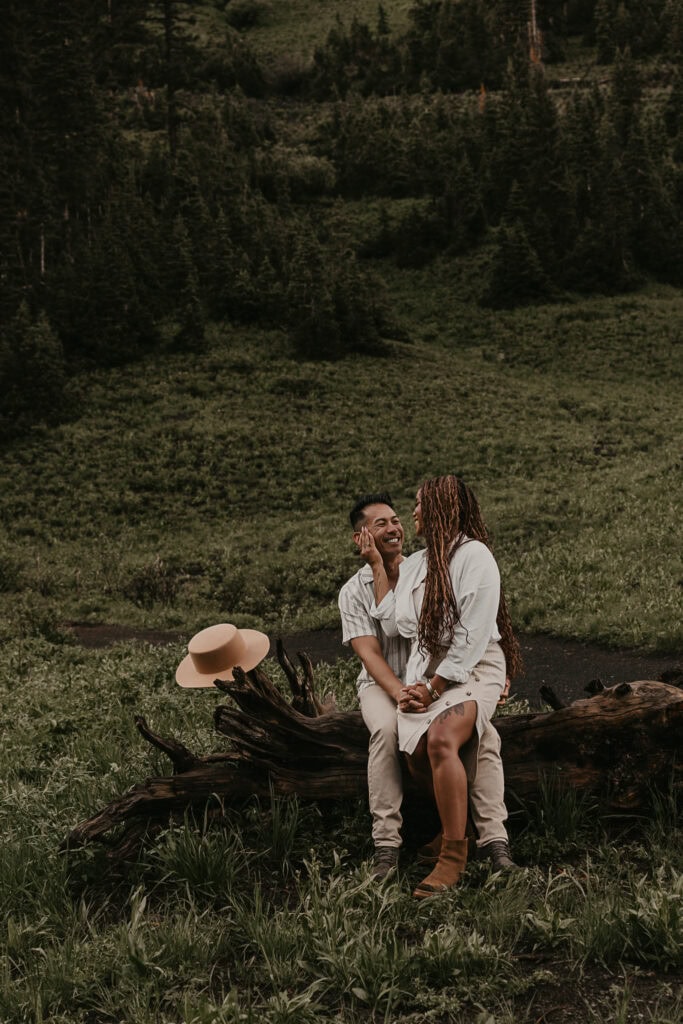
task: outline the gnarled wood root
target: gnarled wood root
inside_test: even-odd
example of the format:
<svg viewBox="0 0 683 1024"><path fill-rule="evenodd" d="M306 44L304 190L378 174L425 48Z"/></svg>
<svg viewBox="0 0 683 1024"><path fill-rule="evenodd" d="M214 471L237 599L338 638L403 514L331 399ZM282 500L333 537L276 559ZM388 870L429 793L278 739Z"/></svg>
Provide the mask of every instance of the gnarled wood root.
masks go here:
<svg viewBox="0 0 683 1024"><path fill-rule="evenodd" d="M215 683L236 705L215 708L214 728L230 740L230 750L199 758L178 741L156 735L140 716L135 721L143 738L170 757L174 774L142 782L72 829L62 846L69 850L91 841L110 842L113 856L126 856L133 852L147 829L163 828L171 818L181 818L190 809L203 810L208 803L235 804L254 796L269 799L272 793L317 801L366 796L368 734L359 712L339 712L330 700L321 703L315 695L311 659L299 653L302 672L297 671L278 640L278 657L294 696L290 704L260 668L245 674L236 668L234 681ZM538 801L544 779L550 776L563 780L564 784L594 797L601 813L651 814L656 794L673 786L678 795L683 788L683 767L678 758L683 730L683 692L675 686L653 681L640 681L607 688L595 686L595 695L554 711L501 717L495 723L501 736L508 808L527 807Z"/></svg>

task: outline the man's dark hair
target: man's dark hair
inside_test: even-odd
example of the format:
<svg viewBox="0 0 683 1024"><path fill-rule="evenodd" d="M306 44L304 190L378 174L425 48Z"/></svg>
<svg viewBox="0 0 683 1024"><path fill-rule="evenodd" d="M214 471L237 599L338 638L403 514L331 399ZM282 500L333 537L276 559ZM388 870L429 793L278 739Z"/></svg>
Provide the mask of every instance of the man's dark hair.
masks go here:
<svg viewBox="0 0 683 1024"><path fill-rule="evenodd" d="M350 521L354 532L364 518L364 511L366 507L376 504L386 504L393 508L393 502L391 496L386 492L379 492L365 494L358 497L349 514Z"/></svg>

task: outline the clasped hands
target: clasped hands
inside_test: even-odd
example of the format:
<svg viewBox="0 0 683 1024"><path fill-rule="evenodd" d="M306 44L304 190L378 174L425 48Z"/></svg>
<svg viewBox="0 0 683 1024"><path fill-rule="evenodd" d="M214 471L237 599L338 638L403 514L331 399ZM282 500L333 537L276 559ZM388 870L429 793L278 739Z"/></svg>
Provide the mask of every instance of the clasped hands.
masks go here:
<svg viewBox="0 0 683 1024"><path fill-rule="evenodd" d="M398 701L398 708L401 712L408 713L423 713L427 711L433 700L424 683L419 682L405 687Z"/></svg>

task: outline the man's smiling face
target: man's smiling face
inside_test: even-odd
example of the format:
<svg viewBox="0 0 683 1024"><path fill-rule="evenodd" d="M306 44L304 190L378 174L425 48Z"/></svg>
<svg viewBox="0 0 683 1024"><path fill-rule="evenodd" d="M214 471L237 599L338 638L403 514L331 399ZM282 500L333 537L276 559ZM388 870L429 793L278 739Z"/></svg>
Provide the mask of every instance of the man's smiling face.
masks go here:
<svg viewBox="0 0 683 1024"><path fill-rule="evenodd" d="M399 517L389 505L383 504L371 504L364 509L364 521L361 525L365 526L372 535L377 549L383 558L387 556L393 557L401 554L404 537L404 531ZM359 532L354 532L354 539L358 542Z"/></svg>

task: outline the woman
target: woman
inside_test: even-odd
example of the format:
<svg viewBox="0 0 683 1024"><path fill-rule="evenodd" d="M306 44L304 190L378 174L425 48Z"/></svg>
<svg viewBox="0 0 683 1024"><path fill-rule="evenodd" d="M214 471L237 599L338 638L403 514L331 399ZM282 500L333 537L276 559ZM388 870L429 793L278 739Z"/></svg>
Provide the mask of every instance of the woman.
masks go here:
<svg viewBox="0 0 683 1024"><path fill-rule="evenodd" d="M426 548L402 562L398 582L392 592L370 533L361 533L361 552L373 568L376 604L373 610L388 635L402 634L412 640L404 693L398 704L399 747L406 753L412 773L430 778L442 825L443 836L438 860L432 872L418 886L413 894L420 899L455 886L466 865L467 776L462 757L463 748L472 740L472 763L476 764L477 741L495 710L506 684L506 672L513 677L520 671L521 660L500 586L499 571L489 547L488 536L475 495L463 481L453 475L427 480L419 490L413 515L417 535L424 537Z"/></svg>

